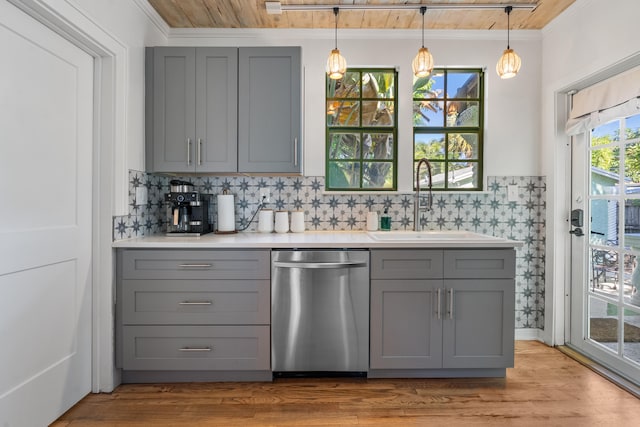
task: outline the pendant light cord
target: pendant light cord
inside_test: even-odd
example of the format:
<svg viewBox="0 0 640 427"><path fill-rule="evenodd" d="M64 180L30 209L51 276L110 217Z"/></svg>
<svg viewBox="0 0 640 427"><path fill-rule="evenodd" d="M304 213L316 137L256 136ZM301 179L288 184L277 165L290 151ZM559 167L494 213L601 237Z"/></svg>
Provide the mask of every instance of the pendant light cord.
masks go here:
<svg viewBox="0 0 640 427"><path fill-rule="evenodd" d="M338 47L337 44L337 36L338 22L338 18L339 8L334 6L333 11L335 18L335 49L339 48Z"/></svg>
<svg viewBox="0 0 640 427"><path fill-rule="evenodd" d="M507 49L511 48L510 47L510 35L509 37L510 31L510 14L513 8L512 6L508 6L504 8L508 18L507 34L508 32L508 40Z"/></svg>
<svg viewBox="0 0 640 427"><path fill-rule="evenodd" d="M420 6L420 12L422 16L422 48L424 48L424 29L425 13L427 9L427 7L426 6L422 6L421 8Z"/></svg>

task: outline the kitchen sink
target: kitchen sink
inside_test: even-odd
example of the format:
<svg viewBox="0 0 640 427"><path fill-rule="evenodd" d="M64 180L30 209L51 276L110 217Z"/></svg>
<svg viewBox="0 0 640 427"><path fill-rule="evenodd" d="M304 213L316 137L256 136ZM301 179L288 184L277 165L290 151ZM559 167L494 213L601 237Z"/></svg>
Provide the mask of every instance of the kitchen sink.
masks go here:
<svg viewBox="0 0 640 427"><path fill-rule="evenodd" d="M450 231L384 231L368 232L369 236L376 240L383 241L463 241L467 242L471 241L476 242L502 240L502 238L485 235L473 232L465 231L452 230Z"/></svg>

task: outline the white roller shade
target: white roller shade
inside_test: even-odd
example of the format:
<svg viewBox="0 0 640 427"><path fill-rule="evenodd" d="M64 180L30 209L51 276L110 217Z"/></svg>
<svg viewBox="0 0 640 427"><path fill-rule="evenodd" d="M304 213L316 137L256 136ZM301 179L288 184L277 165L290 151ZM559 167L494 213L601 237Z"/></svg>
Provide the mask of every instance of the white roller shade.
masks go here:
<svg viewBox="0 0 640 427"><path fill-rule="evenodd" d="M640 66L628 71L584 89L573 95L573 104L569 119L565 130L570 136L587 131L617 118L640 114Z"/></svg>

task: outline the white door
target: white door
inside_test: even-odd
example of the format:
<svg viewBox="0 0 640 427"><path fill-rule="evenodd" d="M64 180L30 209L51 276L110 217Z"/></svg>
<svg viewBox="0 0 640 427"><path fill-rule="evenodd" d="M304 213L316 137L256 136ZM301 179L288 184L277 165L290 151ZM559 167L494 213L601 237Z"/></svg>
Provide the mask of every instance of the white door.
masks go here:
<svg viewBox="0 0 640 427"><path fill-rule="evenodd" d="M91 384L91 217L93 61L91 57L3 0L0 7L0 157L0 426L47 425L89 392Z"/></svg>
<svg viewBox="0 0 640 427"><path fill-rule="evenodd" d="M572 240L572 266L570 332L567 343L640 385L640 137L640 115L619 118L578 136L572 138L572 209L581 209L583 213L583 237L574 233Z"/></svg>

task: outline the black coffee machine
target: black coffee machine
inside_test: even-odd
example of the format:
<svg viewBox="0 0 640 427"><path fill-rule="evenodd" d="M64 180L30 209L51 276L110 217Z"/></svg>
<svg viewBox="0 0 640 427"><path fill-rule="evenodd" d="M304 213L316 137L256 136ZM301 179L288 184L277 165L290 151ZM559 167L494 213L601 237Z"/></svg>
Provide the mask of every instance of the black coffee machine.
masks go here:
<svg viewBox="0 0 640 427"><path fill-rule="evenodd" d="M186 181L176 180L170 180L170 193L165 193L165 200L168 205L169 221L167 227L167 236L199 236L213 231L212 211L211 207L212 197L210 194L205 194L195 191L192 183Z"/></svg>

